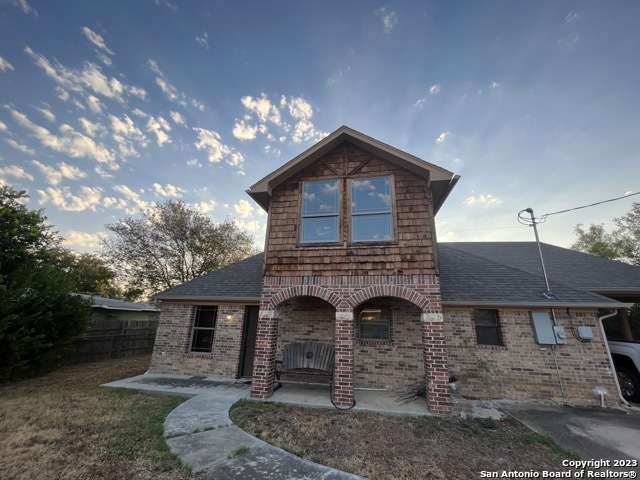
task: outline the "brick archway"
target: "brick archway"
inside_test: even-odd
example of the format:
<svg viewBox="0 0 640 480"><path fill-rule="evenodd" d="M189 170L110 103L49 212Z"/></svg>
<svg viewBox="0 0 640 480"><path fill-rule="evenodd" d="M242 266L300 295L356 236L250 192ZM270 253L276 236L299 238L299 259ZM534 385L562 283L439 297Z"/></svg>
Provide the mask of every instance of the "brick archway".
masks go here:
<svg viewBox="0 0 640 480"><path fill-rule="evenodd" d="M393 297L405 300L415 305L423 311L427 311L431 301L429 298L413 290L403 286L393 285L375 285L360 290L347 299L346 301L353 310L359 305L367 301L377 297Z"/></svg>
<svg viewBox="0 0 640 480"><path fill-rule="evenodd" d="M342 308L344 303L340 297L335 293L325 288L315 285L297 285L295 286L291 286L280 291L269 300L269 308L275 310L279 304L293 298L307 296L319 298L327 302L337 309Z"/></svg>

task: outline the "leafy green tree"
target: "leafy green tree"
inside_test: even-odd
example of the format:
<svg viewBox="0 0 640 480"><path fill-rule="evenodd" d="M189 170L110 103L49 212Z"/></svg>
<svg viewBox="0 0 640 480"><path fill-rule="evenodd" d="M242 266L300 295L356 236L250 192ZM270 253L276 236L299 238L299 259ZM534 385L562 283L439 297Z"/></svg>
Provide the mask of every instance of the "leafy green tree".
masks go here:
<svg viewBox="0 0 640 480"><path fill-rule="evenodd" d="M117 280L115 271L98 255L86 253L78 253L68 249L59 247L50 250L50 263L56 265L61 271L65 273L74 286L74 291L79 293L98 294L108 298L123 298L123 293L116 285Z"/></svg>
<svg viewBox="0 0 640 480"><path fill-rule="evenodd" d="M71 294L74 284L58 267L48 262L52 249L56 249L61 240L45 223L46 218L41 210L35 211L27 209L23 203L27 196L24 191L16 191L12 187L0 186L0 383L39 374L53 369L61 362L76 338L86 330L90 309L89 303Z"/></svg>
<svg viewBox="0 0 640 480"><path fill-rule="evenodd" d="M629 213L621 217L615 218L614 222L618 228L611 233L606 232L603 225L591 224L589 228L585 230L581 224L577 225L574 230L578 238L571 248L575 250L606 258L623 261L640 267L640 203L636 202Z"/></svg>
<svg viewBox="0 0 640 480"><path fill-rule="evenodd" d="M180 201L169 200L158 204L142 213L140 218L128 217L105 227L115 235L103 241L103 254L117 270L127 286L130 296L136 293L148 295L175 286L236 262L255 253L252 237L242 230L231 220L216 224L209 218Z"/></svg>

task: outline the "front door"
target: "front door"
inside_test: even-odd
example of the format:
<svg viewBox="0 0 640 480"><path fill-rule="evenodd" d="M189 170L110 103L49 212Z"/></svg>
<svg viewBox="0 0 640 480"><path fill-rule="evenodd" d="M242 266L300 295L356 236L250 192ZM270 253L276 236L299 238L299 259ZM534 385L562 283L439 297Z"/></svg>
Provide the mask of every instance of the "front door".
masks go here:
<svg viewBox="0 0 640 480"><path fill-rule="evenodd" d="M252 377L255 346L257 333L257 329L259 314L259 306L247 306L245 313L245 320L244 335L243 352L241 372L241 377Z"/></svg>

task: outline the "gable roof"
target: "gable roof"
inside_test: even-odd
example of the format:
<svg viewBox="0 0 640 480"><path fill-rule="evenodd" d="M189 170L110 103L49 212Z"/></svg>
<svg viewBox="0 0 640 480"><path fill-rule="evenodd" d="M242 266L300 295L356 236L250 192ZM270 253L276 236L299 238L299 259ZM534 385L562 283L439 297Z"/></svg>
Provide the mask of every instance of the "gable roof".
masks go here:
<svg viewBox="0 0 640 480"><path fill-rule="evenodd" d="M551 290L557 298L550 300L541 295L546 289L541 269L539 256L535 242L439 242L441 300L444 306L453 306L547 308L622 308L625 304L601 294L624 289L629 294L640 297L640 268L547 244L542 244ZM261 292L264 254L261 253L153 296L157 300L238 302L259 303Z"/></svg>
<svg viewBox="0 0 640 480"><path fill-rule="evenodd" d="M438 211L457 182L460 177L447 170L427 162L419 158L363 134L346 126L342 126L338 129L311 147L259 181L252 186L246 191L263 209L268 210L273 189L331 151L344 142L348 142L382 159L421 176L430 177L434 203L434 214Z"/></svg>
<svg viewBox="0 0 640 480"><path fill-rule="evenodd" d="M159 312L160 309L153 305L142 303L129 302L103 297L99 295L77 294L79 296L92 302L92 308L96 308L112 310L149 312Z"/></svg>
<svg viewBox="0 0 640 480"><path fill-rule="evenodd" d="M263 252L231 265L162 292L151 297L158 300L220 301L245 302L259 302L261 294L262 282Z"/></svg>

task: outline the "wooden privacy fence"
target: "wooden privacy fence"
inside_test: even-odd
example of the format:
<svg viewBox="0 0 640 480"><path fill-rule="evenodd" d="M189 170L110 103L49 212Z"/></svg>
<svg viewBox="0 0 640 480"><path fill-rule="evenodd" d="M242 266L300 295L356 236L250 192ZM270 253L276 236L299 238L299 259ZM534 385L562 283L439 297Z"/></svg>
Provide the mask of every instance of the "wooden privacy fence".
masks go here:
<svg viewBox="0 0 640 480"><path fill-rule="evenodd" d="M158 324L158 320L143 321L139 320L123 320L99 319L92 320L90 328L85 335L76 341L71 353L67 359L67 363L81 363L108 359L134 356L147 354L152 352Z"/></svg>

